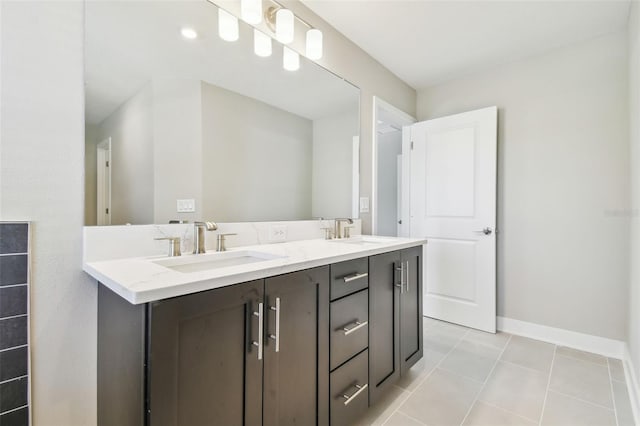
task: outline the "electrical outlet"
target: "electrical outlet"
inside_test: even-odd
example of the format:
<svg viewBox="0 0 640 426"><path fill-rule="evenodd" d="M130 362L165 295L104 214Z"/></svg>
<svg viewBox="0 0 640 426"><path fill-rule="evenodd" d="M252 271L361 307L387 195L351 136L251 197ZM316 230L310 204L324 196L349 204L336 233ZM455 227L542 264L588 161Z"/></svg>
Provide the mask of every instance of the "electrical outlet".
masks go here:
<svg viewBox="0 0 640 426"><path fill-rule="evenodd" d="M359 203L360 205L360 212L363 213L368 213L369 211L369 198L367 197L360 197Z"/></svg>
<svg viewBox="0 0 640 426"><path fill-rule="evenodd" d="M268 238L269 242L281 242L286 241L287 237L287 225L272 225L269 229L269 234Z"/></svg>
<svg viewBox="0 0 640 426"><path fill-rule="evenodd" d="M195 200L193 199L178 199L177 202L177 212L180 213L184 213L195 212Z"/></svg>

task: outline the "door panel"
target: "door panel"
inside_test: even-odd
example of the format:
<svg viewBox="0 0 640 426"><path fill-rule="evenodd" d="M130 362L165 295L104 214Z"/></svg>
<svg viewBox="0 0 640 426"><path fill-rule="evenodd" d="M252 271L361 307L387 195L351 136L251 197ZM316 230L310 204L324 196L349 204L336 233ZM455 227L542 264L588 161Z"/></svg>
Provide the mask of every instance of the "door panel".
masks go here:
<svg viewBox="0 0 640 426"><path fill-rule="evenodd" d="M422 247L415 247L401 251L401 261L403 265L404 279L404 287L401 293L400 306L400 352L401 374L403 374L421 358L423 354L423 344L422 293L420 286L423 274Z"/></svg>
<svg viewBox="0 0 640 426"><path fill-rule="evenodd" d="M414 124L410 129L413 148L410 152L410 236L429 239L425 254L424 313L428 316L495 333L496 309L495 305L496 285L496 203L497 107L491 107Z"/></svg>
<svg viewBox="0 0 640 426"><path fill-rule="evenodd" d="M324 267L265 279L265 291L267 303L264 361L264 396L263 425L315 425L318 411L317 401L319 381L318 376L318 324L323 322L328 330L326 319L321 318L320 307L328 311L329 287L329 267ZM276 322L276 311L277 299L279 299L280 314L279 331ZM276 352L276 335L279 340L279 348Z"/></svg>
<svg viewBox="0 0 640 426"><path fill-rule="evenodd" d="M252 342L258 339L258 320L252 313L257 310L263 296L263 280L247 283L152 303L150 316L149 369L149 423L153 426L175 426L197 424L251 425L260 424L262 413L262 363Z"/></svg>
<svg viewBox="0 0 640 426"><path fill-rule="evenodd" d="M393 385L400 377L400 355L399 351L400 325L398 314L400 305L400 291L399 287L400 279L399 271L401 259L399 251L369 257L369 290L370 294L369 315L370 320L369 325L369 363L370 401L373 405L380 398L387 388Z"/></svg>

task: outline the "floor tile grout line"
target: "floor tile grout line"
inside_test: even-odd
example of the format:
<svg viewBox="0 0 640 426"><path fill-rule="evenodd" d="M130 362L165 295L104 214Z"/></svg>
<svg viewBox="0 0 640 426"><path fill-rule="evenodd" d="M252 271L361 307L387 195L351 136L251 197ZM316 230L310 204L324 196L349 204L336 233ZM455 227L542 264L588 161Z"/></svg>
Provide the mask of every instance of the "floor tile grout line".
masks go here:
<svg viewBox="0 0 640 426"><path fill-rule="evenodd" d="M604 409L610 411L615 411L615 409L613 408L598 404L591 401L586 400L576 396L569 394L553 389L549 389L549 392L555 393L566 397L574 399L581 402L592 406L597 408Z"/></svg>
<svg viewBox="0 0 640 426"><path fill-rule="evenodd" d="M560 356L572 359L572 360L576 360L589 363L598 365L603 367L608 365L608 358L601 355L595 354L603 358L606 362L607 363L601 363L586 359L577 357L578 356L572 356L568 354L562 354L562 353L558 355ZM559 348L560 346L555 345Z"/></svg>
<svg viewBox="0 0 640 426"><path fill-rule="evenodd" d="M477 402L481 394L492 375L506 349L509 345L511 341L512 335L510 335L508 340L504 347L498 356L491 369L484 382L478 391L474 399L470 405L467 411L460 424L463 425L466 420Z"/></svg>
<svg viewBox="0 0 640 426"><path fill-rule="evenodd" d="M553 370L555 363L556 353L557 355L558 346L554 344L554 351L549 372L549 374L543 402L542 408L538 422L538 425L541 426L543 420L549 393L551 381Z"/></svg>
<svg viewBox="0 0 640 426"><path fill-rule="evenodd" d="M510 361L501 359L500 361L504 363L524 369L528 371L533 372L539 374L549 374L551 370L547 371L543 371L535 369Z"/></svg>
<svg viewBox="0 0 640 426"><path fill-rule="evenodd" d="M407 390L409 393L398 405L382 423L383 426L384 426L389 419L397 412L407 415L406 413L399 411L400 408L413 394L438 368L443 361L457 348L460 343L470 331L470 329L466 329L464 334L462 334L458 341L431 370L428 374L417 383L416 387L411 391Z"/></svg>
<svg viewBox="0 0 640 426"><path fill-rule="evenodd" d="M609 381L612 400L616 425L619 426L619 422L617 410L617 406L615 398L615 395L613 387L613 381L611 373L611 369L610 364L608 358L607 360L607 368L609 376Z"/></svg>

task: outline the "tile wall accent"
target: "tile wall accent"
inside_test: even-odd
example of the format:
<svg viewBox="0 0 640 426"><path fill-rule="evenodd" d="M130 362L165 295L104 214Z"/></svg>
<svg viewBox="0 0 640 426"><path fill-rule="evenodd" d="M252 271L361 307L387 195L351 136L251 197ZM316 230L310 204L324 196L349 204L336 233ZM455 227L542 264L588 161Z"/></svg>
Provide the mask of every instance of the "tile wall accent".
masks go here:
<svg viewBox="0 0 640 426"><path fill-rule="evenodd" d="M29 223L0 222L0 426L29 426L29 352L28 348L29 276Z"/></svg>

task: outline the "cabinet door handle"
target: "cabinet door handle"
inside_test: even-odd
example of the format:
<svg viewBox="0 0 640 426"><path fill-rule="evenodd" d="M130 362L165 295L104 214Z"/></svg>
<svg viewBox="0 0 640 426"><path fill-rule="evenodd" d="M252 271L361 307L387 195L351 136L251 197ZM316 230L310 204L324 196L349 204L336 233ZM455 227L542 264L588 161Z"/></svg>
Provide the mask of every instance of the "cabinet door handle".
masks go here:
<svg viewBox="0 0 640 426"><path fill-rule="evenodd" d="M355 274L343 277L344 282L347 283L363 278L368 277L368 273L357 273Z"/></svg>
<svg viewBox="0 0 640 426"><path fill-rule="evenodd" d="M368 385L368 384L361 385L355 384L354 386L357 390L355 393L350 396L346 394L343 394L342 397L345 398L344 404L345 406L352 402L357 396L365 390L367 389Z"/></svg>
<svg viewBox="0 0 640 426"><path fill-rule="evenodd" d="M409 261L406 261L406 278L405 282L406 286L406 290L407 294L410 290L409 283Z"/></svg>
<svg viewBox="0 0 640 426"><path fill-rule="evenodd" d="M258 360L262 360L263 356L263 339L264 317L264 311L263 304L261 301L258 305L258 312L253 311L253 315L258 317L258 341L253 341L252 344L258 348Z"/></svg>
<svg viewBox="0 0 640 426"><path fill-rule="evenodd" d="M270 310L275 311L275 326L276 330L275 331L275 335L272 334L268 336L275 341L275 352L279 352L280 346L280 312L281 302L279 296L275 300L275 307L270 307Z"/></svg>
<svg viewBox="0 0 640 426"><path fill-rule="evenodd" d="M345 336L347 336L359 329L368 325L368 321L361 322L359 321L355 321L355 322L343 327L342 330L343 331ZM355 326L351 327L348 326L352 324Z"/></svg>
<svg viewBox="0 0 640 426"><path fill-rule="evenodd" d="M404 285L405 287L404 278L404 264L405 263L401 262L399 267L397 267L396 265L395 270L400 272L400 284L396 284L396 287L399 287L402 294L404 291Z"/></svg>

